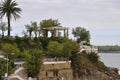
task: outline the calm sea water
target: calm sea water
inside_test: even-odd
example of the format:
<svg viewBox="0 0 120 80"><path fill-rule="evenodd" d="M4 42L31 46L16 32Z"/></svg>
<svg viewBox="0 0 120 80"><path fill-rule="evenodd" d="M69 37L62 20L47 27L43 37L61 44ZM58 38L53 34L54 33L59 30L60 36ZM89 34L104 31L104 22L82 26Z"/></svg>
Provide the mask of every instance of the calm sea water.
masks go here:
<svg viewBox="0 0 120 80"><path fill-rule="evenodd" d="M100 60L104 62L104 64L110 67L114 67L119 69L119 75L120 73L120 53L99 53L98 55L100 56Z"/></svg>

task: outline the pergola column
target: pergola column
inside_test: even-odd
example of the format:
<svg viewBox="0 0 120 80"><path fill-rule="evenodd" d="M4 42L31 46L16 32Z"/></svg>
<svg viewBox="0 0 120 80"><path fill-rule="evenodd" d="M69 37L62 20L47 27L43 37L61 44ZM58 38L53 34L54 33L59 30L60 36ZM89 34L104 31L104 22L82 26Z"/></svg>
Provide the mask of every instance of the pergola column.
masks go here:
<svg viewBox="0 0 120 80"><path fill-rule="evenodd" d="M48 37L48 30L44 30L43 32L43 36L46 37Z"/></svg>
<svg viewBox="0 0 120 80"><path fill-rule="evenodd" d="M64 28L64 37L66 37L66 33Z"/></svg>
<svg viewBox="0 0 120 80"><path fill-rule="evenodd" d="M68 28L67 30L67 39L68 37Z"/></svg>

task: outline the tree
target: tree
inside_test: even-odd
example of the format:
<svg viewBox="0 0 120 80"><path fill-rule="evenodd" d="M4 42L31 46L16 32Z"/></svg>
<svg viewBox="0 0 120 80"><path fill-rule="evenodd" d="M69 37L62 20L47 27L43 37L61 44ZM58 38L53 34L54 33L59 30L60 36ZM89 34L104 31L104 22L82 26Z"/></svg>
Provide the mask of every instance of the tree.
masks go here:
<svg viewBox="0 0 120 80"><path fill-rule="evenodd" d="M39 30L39 28L36 21L32 22L31 20L31 23L26 25L25 26L27 30L29 33L29 35L30 39L33 31L35 35L35 37L37 37L37 33Z"/></svg>
<svg viewBox="0 0 120 80"><path fill-rule="evenodd" d="M43 28L58 27L60 27L60 22L59 24L58 20L49 19L47 20L42 20L40 23L40 27L42 31L43 35L47 35L47 33L45 32L43 32ZM54 32L55 31L51 30L52 35L53 37Z"/></svg>
<svg viewBox="0 0 120 80"><path fill-rule="evenodd" d="M36 77L40 70L41 64L42 66L42 51L38 50L28 50L27 52L27 50L23 53L25 54L25 58L26 64L25 62L25 67L27 71L28 76L31 77Z"/></svg>
<svg viewBox="0 0 120 80"><path fill-rule="evenodd" d="M70 58L72 56L72 52L73 54L76 53L79 49L79 45L75 42L71 40L67 39L64 39L64 42L62 43L63 45L63 52L62 52L64 57ZM73 46L74 44L74 48Z"/></svg>
<svg viewBox="0 0 120 80"><path fill-rule="evenodd" d="M37 33L38 29L37 22L33 21L35 22L31 22L31 27L33 27L33 30L35 34L35 37L37 37Z"/></svg>
<svg viewBox="0 0 120 80"><path fill-rule="evenodd" d="M46 20L42 20L40 23L40 25L41 29L50 27L57 26L57 27L60 26L60 22L59 24L58 20L48 19Z"/></svg>
<svg viewBox="0 0 120 80"><path fill-rule="evenodd" d="M17 7L18 5L18 3L17 2L13 0L14 1L10 0L3 0L0 5L0 14L1 18L5 15L6 15L8 22L8 37L10 37L10 30L11 28L10 21L13 16L15 20L21 16L19 15L21 11L21 8Z"/></svg>
<svg viewBox="0 0 120 80"><path fill-rule="evenodd" d="M4 54L3 54L6 58L6 60L9 60L8 65L9 66L7 70L7 72L9 68L9 72L7 73L11 73L11 72L14 68L14 61L15 57L19 54L17 53L20 53L19 49L18 49L16 44L2 43L1 46L2 51L4 51Z"/></svg>
<svg viewBox="0 0 120 80"><path fill-rule="evenodd" d="M75 35L73 36L77 38L77 42L79 43L83 43L82 42L86 44L90 44L90 35L89 31L88 31L84 28L80 27L76 27L76 28L72 30L72 34Z"/></svg>
<svg viewBox="0 0 120 80"><path fill-rule="evenodd" d="M63 45L59 43L56 41L50 41L47 48L48 50L48 55L49 55L53 57L58 57L62 56Z"/></svg>
<svg viewBox="0 0 120 80"><path fill-rule="evenodd" d="M28 25L25 25L26 30L27 28L27 32L29 32L29 37L31 38L32 33L34 30L34 29L31 25L27 24Z"/></svg>
<svg viewBox="0 0 120 80"><path fill-rule="evenodd" d="M5 43L3 44L1 44L1 49L5 52L4 56L5 55L7 54L9 59L13 59L13 57L12 53L14 53L14 56L18 55L20 53L20 49L19 51L17 44L13 44Z"/></svg>
<svg viewBox="0 0 120 80"><path fill-rule="evenodd" d="M4 32L9 28L6 27L6 23L5 22L1 22L0 24L0 28L2 32L2 37L4 37Z"/></svg>

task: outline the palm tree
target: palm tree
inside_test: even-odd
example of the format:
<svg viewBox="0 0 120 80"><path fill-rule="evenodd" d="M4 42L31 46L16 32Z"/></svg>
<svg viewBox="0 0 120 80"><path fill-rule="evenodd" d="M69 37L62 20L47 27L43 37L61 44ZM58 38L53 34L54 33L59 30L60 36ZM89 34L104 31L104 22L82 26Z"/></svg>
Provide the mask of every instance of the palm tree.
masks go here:
<svg viewBox="0 0 120 80"><path fill-rule="evenodd" d="M4 32L9 28L6 27L6 23L5 22L1 22L0 25L0 29L2 32L2 37L4 37Z"/></svg>
<svg viewBox="0 0 120 80"><path fill-rule="evenodd" d="M0 14L1 18L6 15L8 22L8 37L10 37L10 28L11 30L10 21L12 17L15 19L15 20L21 16L19 15L22 10L20 10L22 9L16 6L18 6L17 2L13 0L14 1L10 0L3 0L0 5Z"/></svg>

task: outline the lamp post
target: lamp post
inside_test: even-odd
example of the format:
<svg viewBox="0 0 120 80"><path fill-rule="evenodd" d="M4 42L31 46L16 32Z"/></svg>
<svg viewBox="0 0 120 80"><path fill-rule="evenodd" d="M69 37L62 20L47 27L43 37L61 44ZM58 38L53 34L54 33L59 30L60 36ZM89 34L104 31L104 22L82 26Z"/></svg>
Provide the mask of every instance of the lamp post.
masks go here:
<svg viewBox="0 0 120 80"><path fill-rule="evenodd" d="M8 59L9 61L8 57L8 53L7 56L7 78L8 76Z"/></svg>
<svg viewBox="0 0 120 80"><path fill-rule="evenodd" d="M6 71L5 75L4 80L9 80L8 77L8 63L9 59L8 58L8 54L6 52L6 59L5 57L6 61Z"/></svg>
<svg viewBox="0 0 120 80"><path fill-rule="evenodd" d="M6 63L6 68L5 79L3 80L8 80L8 56L7 54Z"/></svg>
<svg viewBox="0 0 120 80"><path fill-rule="evenodd" d="M2 25L2 17L0 17L0 25ZM0 35L0 39L2 37L1 33Z"/></svg>
<svg viewBox="0 0 120 80"><path fill-rule="evenodd" d="M9 66L8 62L9 60L8 53L6 53L6 59L5 57L6 63L6 71L5 75L4 80L9 80L8 75L9 71L8 70ZM10 53L13 55L14 55L14 53Z"/></svg>

